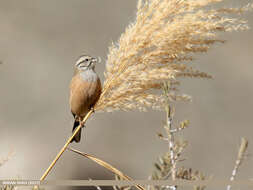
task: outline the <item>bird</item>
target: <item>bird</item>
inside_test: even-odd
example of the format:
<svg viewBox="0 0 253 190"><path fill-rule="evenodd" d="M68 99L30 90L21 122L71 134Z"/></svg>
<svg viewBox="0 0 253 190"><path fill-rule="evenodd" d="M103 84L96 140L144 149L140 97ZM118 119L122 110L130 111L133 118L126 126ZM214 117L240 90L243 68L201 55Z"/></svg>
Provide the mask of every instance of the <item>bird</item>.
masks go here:
<svg viewBox="0 0 253 190"><path fill-rule="evenodd" d="M99 77L95 71L95 64L101 61L97 58L95 58L88 55L81 55L76 62L74 68L74 74L71 80L70 85L70 95L69 102L72 114L74 118L74 123L72 131L72 134L78 126L82 124L82 120L85 116L90 110L94 110L94 106L98 100L101 94L102 89L101 86L101 82ZM75 135L71 141L72 142L74 141L78 143L81 139L81 128L78 133Z"/></svg>

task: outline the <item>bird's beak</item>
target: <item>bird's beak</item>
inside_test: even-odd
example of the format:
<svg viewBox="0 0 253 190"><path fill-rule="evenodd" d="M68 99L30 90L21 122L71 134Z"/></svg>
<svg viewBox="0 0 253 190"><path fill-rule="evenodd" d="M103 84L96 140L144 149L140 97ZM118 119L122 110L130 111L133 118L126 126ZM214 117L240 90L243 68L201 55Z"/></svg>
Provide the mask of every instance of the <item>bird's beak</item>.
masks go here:
<svg viewBox="0 0 253 190"><path fill-rule="evenodd" d="M95 63L101 63L101 58L99 57L97 58L92 58L92 62Z"/></svg>

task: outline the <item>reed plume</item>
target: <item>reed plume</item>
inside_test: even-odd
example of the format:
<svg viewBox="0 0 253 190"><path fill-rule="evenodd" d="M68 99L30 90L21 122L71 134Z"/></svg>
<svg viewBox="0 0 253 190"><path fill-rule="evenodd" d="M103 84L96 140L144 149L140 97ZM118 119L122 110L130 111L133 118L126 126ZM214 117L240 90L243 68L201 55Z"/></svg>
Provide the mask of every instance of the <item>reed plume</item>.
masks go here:
<svg viewBox="0 0 253 190"><path fill-rule="evenodd" d="M193 60L196 53L200 53L207 52L210 46L218 42L225 42L217 37L217 32L227 32L248 29L247 22L240 18L233 18L228 16L232 14L239 14L252 8L252 3L240 8L232 8L212 9L208 6L224 0L138 0L136 20L129 25L119 39L117 44L112 44L109 50L106 66L104 88L100 99L95 107L95 110L109 111L118 110L131 110L135 109L144 110L148 107L155 108L163 107L164 98L154 90L162 88L162 82L169 80L174 87L168 94L171 100L190 100L189 96L175 93L176 87L179 83L177 78L182 77L193 77L210 78L210 75L191 67L189 63Z"/></svg>

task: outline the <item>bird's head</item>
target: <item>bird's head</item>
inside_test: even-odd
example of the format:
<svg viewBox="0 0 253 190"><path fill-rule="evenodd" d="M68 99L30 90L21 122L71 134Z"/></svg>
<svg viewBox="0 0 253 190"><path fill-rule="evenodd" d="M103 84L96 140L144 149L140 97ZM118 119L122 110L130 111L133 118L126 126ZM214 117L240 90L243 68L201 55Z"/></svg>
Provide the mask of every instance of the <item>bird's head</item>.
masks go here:
<svg viewBox="0 0 253 190"><path fill-rule="evenodd" d="M79 71L84 71L92 69L93 71L95 68L95 64L98 62L100 62L100 59L99 58L95 58L88 55L84 55L80 56L75 65L75 68Z"/></svg>

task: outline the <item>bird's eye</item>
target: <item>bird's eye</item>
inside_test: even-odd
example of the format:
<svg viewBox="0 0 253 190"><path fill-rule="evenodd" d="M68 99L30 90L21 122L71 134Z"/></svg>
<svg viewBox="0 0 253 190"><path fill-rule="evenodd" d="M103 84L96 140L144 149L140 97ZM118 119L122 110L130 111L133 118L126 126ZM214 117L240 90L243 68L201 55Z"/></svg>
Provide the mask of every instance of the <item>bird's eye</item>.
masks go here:
<svg viewBox="0 0 253 190"><path fill-rule="evenodd" d="M88 61L90 59L86 58L85 61Z"/></svg>

